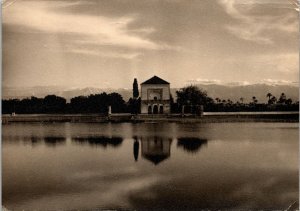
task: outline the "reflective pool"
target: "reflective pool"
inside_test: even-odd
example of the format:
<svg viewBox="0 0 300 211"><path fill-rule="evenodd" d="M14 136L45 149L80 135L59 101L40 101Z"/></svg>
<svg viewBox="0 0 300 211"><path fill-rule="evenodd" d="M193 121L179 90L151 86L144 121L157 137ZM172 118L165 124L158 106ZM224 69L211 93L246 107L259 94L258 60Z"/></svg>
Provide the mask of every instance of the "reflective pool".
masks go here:
<svg viewBox="0 0 300 211"><path fill-rule="evenodd" d="M153 210L231 209L285 209L298 199L299 190L298 181L299 177L298 162L298 123L205 123L197 124L175 123L140 123L136 124L126 123L115 124L63 123L16 123L2 125L2 164L3 204L7 209L28 210L115 209Z"/></svg>

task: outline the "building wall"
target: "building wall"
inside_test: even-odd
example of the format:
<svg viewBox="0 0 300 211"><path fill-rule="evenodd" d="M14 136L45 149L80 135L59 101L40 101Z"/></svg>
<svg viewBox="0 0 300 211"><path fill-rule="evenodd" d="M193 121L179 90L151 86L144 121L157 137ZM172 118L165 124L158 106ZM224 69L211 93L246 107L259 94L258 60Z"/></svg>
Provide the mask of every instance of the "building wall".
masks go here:
<svg viewBox="0 0 300 211"><path fill-rule="evenodd" d="M141 137L141 150L142 154L157 155L163 154L170 155L170 146L172 141L171 139L161 138L148 137L148 138L143 137L142 139Z"/></svg>
<svg viewBox="0 0 300 211"><path fill-rule="evenodd" d="M170 102L160 103L148 103L150 104L143 102L141 104L141 113L144 114L148 114L148 107L151 106L152 106L152 110L153 108L153 106L157 105L159 110L159 106L163 106L163 114L169 114L170 112Z"/></svg>
<svg viewBox="0 0 300 211"><path fill-rule="evenodd" d="M163 113L166 114L170 113L170 85L168 84L145 84L141 85L141 113L144 114L148 114L148 107L151 106L152 112L154 107L154 106L158 106L158 111L161 105L162 107L163 105ZM157 98L156 100L153 98Z"/></svg>
<svg viewBox="0 0 300 211"><path fill-rule="evenodd" d="M143 114L147 114L148 112L148 105L142 102L141 105L141 113Z"/></svg>
<svg viewBox="0 0 300 211"><path fill-rule="evenodd" d="M151 89L162 89L162 100L169 100L170 98L170 85L168 84L161 84L163 85L157 84L144 84L142 85L141 86L141 100L151 100L149 99L148 98L148 90Z"/></svg>

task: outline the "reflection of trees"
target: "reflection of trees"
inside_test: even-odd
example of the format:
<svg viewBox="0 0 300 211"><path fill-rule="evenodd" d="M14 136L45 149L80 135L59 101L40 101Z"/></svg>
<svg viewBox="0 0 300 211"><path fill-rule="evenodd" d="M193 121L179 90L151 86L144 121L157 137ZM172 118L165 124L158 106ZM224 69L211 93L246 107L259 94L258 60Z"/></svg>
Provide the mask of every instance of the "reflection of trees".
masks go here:
<svg viewBox="0 0 300 211"><path fill-rule="evenodd" d="M83 144L88 143L88 144L97 146L101 146L105 148L108 146L110 146L117 147L121 145L123 141L123 139L119 137L115 137L97 136L92 136L90 137L76 137L72 138L72 142L73 141L77 143Z"/></svg>
<svg viewBox="0 0 300 211"><path fill-rule="evenodd" d="M41 142L42 140L42 138L34 136L30 136L32 137L30 139L32 140L30 140L32 144L33 145L34 145Z"/></svg>
<svg viewBox="0 0 300 211"><path fill-rule="evenodd" d="M31 135L33 136L4 136L2 140L10 143L14 143L21 142L25 144L25 145L30 144L33 146L35 146L39 144L44 143L49 146L55 146L58 144L62 144L66 142L66 138L65 137L57 136L50 137L50 136L43 137L41 136L37 136Z"/></svg>
<svg viewBox="0 0 300 211"><path fill-rule="evenodd" d="M138 160L139 148L139 143L137 137L134 137L134 143L133 148L134 158L136 162Z"/></svg>
<svg viewBox="0 0 300 211"><path fill-rule="evenodd" d="M31 146L36 146L42 143L43 143L43 138L41 137L36 136L32 136L30 137L24 137L23 139L24 143L29 144L31 144Z"/></svg>
<svg viewBox="0 0 300 211"><path fill-rule="evenodd" d="M55 146L59 144L64 144L66 142L66 138L64 137L59 137L51 136L51 137L49 136L47 137L45 137L44 140L45 144L49 146Z"/></svg>
<svg viewBox="0 0 300 211"><path fill-rule="evenodd" d="M177 146L180 147L182 147L185 151L193 153L198 152L202 145L207 144L207 139L203 139L190 137L184 137L182 138L178 138Z"/></svg>

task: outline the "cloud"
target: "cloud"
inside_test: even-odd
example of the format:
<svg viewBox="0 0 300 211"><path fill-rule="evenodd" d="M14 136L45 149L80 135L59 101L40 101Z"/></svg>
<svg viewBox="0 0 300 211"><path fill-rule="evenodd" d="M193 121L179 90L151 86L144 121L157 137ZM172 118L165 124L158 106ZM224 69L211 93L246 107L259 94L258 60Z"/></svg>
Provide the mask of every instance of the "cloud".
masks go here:
<svg viewBox="0 0 300 211"><path fill-rule="evenodd" d="M99 16L97 17L80 17L73 15L65 15L57 14L39 10L32 11L31 8L24 7L23 12L24 16L20 17L19 15L10 21L16 24L24 24L41 31L53 33L73 33L82 35L86 36L86 40L94 41L98 43L110 45L117 45L136 48L155 49L159 47L154 43L150 41L137 36L131 35L127 33L126 28L129 23L133 21L133 18L129 17L119 18L108 18ZM35 14L34 16L28 14Z"/></svg>
<svg viewBox="0 0 300 211"><path fill-rule="evenodd" d="M62 43L63 49L67 52L101 56L105 57L129 59L134 59L140 54L139 50L156 50L171 49L172 47L162 44L156 43L146 38L147 34L155 32L155 28L147 27L145 28L141 27L134 30L129 30L128 25L135 21L136 17L133 15L129 15L121 17L105 17L100 15L96 16L90 16L88 15L56 13L53 7L61 7L76 4L76 2L62 1L49 2L41 1L19 1L12 7L6 8L3 12L3 22L12 25L24 26L31 29L26 31L26 33L39 33L56 34L62 36L66 36L70 37L68 44ZM135 52L126 53L108 52L101 52L94 49L88 49L92 45L95 49L95 46L108 46L125 48ZM7 2L6 5L10 5L13 2ZM17 30L25 29L20 27Z"/></svg>
<svg viewBox="0 0 300 211"><path fill-rule="evenodd" d="M255 55L250 58L250 61L251 59L254 67L257 64L264 68L273 72L284 73L284 74L288 73L289 74L298 73L299 71L299 54L297 53L288 53L290 54L286 54L266 55L259 55L255 56Z"/></svg>
<svg viewBox="0 0 300 211"><path fill-rule="evenodd" d="M195 84L193 83L200 84L220 84L221 82L220 80L216 79L204 79L199 78L195 79L191 79L187 81L187 84Z"/></svg>
<svg viewBox="0 0 300 211"><path fill-rule="evenodd" d="M264 79L259 82L263 84L274 85L289 85L298 86L299 84L299 82L297 81L281 80L275 79Z"/></svg>
<svg viewBox="0 0 300 211"><path fill-rule="evenodd" d="M4 9L14 4L17 0L10 0L12 1L7 0L3 0L2 3L2 8Z"/></svg>
<svg viewBox="0 0 300 211"><path fill-rule="evenodd" d="M225 85L232 86L243 86L250 85L250 82L246 81L236 81L234 82L230 82L225 84Z"/></svg>
<svg viewBox="0 0 300 211"><path fill-rule="evenodd" d="M283 74L292 75L290 76L297 74L299 71L299 54L300 53L297 52L293 53L286 53L260 54L256 54L249 56L250 55L243 56L242 55L238 61L235 57L229 57L224 60L227 64L236 65L243 67L243 69L247 69L251 71L256 73L260 72L261 74L265 73L272 74L279 76L278 75L282 76Z"/></svg>
<svg viewBox="0 0 300 211"><path fill-rule="evenodd" d="M254 12L255 11L262 8L273 9L271 5L276 4L280 5L279 9L280 8L290 8L295 9L295 2L288 2L281 0L218 0L219 4L225 9L226 13L236 20L236 22L230 25L226 25L225 28L232 34L244 40L256 42L262 44L273 44L272 34L279 31L283 32L288 33L298 32L298 19L297 12L292 13L290 12L285 12L280 15L267 15L267 13L263 15L259 15Z"/></svg>
<svg viewBox="0 0 300 211"><path fill-rule="evenodd" d="M219 85L236 86L248 85L251 84L247 81L238 81L226 82L216 79L202 79L199 78L195 79L191 79L187 81L187 84L197 84L210 85L215 84Z"/></svg>
<svg viewBox="0 0 300 211"><path fill-rule="evenodd" d="M191 79L186 82L186 85L192 85L190 84L199 85L216 85L235 86L244 86L254 84L258 84L277 85L282 85L299 86L299 81L284 80L278 79L273 79L267 78L269 79L263 79L257 82L253 82L251 83L247 81L236 81L228 82L215 79L211 80L212 79L201 79L197 78L199 79Z"/></svg>
<svg viewBox="0 0 300 211"><path fill-rule="evenodd" d="M130 87L131 78L135 77L143 79L148 78L151 72L166 78L171 81L174 86L179 87L185 85L187 81L194 83L219 83L215 79L222 81L242 81L257 82L262 78L268 78L292 80L298 75L298 18L292 4L286 3L293 0L251 0L181 1L145 1L134 0L130 1L108 0L101 1L95 0L6 0L4 5L12 4L3 9L4 73L5 83L18 86L32 84L50 84L54 83L72 86L82 84L102 83L109 77L112 86ZM88 78L82 83L81 77ZM122 77L113 77L122 73Z"/></svg>
<svg viewBox="0 0 300 211"><path fill-rule="evenodd" d="M137 53L125 53L107 52L102 52L98 50L79 49L70 49L69 52L71 53L87 55L93 56L97 56L111 58L117 58L128 59L132 59L136 58L141 54Z"/></svg>

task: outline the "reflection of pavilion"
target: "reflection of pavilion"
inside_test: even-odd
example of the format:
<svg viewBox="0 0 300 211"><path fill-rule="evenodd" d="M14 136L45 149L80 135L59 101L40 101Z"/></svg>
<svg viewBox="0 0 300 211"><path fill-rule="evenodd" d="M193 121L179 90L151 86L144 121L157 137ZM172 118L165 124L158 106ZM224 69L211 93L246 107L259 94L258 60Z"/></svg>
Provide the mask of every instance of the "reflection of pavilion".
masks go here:
<svg viewBox="0 0 300 211"><path fill-rule="evenodd" d="M135 161L139 161L138 160L140 145L141 143L141 156L146 159L157 165L166 159L170 157L170 149L172 141L172 140L173 139L155 136L153 137L133 137L134 142L133 145L133 156ZM207 145L207 139L194 137L181 137L177 139L177 147L182 148L185 152L190 153L197 153L203 145Z"/></svg>
<svg viewBox="0 0 300 211"><path fill-rule="evenodd" d="M161 137L142 137L141 140L141 151L142 157L143 157L152 162L156 165L158 164L164 160L170 157L170 148L172 140Z"/></svg>

